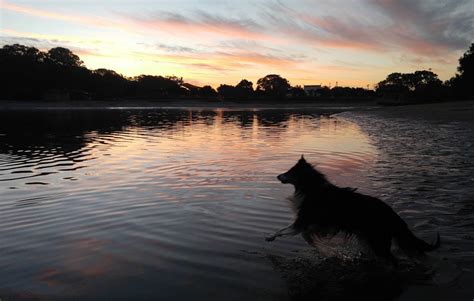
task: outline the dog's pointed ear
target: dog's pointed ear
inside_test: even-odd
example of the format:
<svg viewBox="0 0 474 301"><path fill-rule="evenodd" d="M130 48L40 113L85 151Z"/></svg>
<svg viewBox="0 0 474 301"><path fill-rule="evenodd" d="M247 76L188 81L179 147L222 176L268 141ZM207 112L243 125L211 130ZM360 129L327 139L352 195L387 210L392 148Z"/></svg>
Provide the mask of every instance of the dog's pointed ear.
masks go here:
<svg viewBox="0 0 474 301"><path fill-rule="evenodd" d="M305 162L306 162L305 157L304 159L304 155L302 155L300 159L300 161Z"/></svg>

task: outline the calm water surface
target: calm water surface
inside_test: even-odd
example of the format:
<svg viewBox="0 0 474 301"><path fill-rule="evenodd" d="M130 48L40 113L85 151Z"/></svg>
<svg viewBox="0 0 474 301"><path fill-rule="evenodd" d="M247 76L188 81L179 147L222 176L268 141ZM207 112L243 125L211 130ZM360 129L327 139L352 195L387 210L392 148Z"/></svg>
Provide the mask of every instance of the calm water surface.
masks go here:
<svg viewBox="0 0 474 301"><path fill-rule="evenodd" d="M307 247L298 236L269 243L263 239L266 234L291 222L292 215L284 199L292 190L276 180L275 176L291 167L302 153L339 185L358 187L360 191L380 197L393 206L421 236L429 240L438 229L443 237L445 254L473 266L474 130L471 124L406 119L397 117L382 117L377 112L343 113L330 118L320 116L318 111L264 110L260 111L124 110L14 111L0 112L0 295L27 298L103 300L107 297L117 299L212 299L241 300L245 298L265 300L287 299L285 284L266 259L255 254L288 254Z"/></svg>

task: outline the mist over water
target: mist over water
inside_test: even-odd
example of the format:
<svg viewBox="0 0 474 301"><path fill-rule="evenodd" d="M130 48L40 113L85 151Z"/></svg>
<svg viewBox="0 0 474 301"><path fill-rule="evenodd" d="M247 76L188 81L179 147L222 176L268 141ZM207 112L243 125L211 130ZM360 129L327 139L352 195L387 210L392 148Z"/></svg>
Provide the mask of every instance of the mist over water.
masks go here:
<svg viewBox="0 0 474 301"><path fill-rule="evenodd" d="M265 235L291 222L292 214L284 199L293 189L277 181L275 176L291 167L302 154L337 185L357 187L359 191L381 197L403 216L421 237L430 239L438 229L447 243L460 246L454 255L472 263L472 234L474 168L472 143L474 131L462 124L450 123L443 124L380 118L374 113L348 113L325 118L317 111L278 110L244 111L219 110L209 111L187 110L123 110L9 111L0 113L0 294L28 294L39 296L100 300L106 298L216 299L237 300L244 298L273 300L286 298L284 283L268 262L253 253L291 254L294 250L308 248L300 237L280 239L270 244L263 240Z"/></svg>

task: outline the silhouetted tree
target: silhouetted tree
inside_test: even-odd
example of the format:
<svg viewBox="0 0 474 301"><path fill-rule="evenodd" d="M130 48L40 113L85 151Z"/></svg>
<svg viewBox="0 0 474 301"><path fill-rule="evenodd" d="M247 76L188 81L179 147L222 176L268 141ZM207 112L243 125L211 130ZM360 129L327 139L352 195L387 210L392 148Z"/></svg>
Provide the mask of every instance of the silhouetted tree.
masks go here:
<svg viewBox="0 0 474 301"><path fill-rule="evenodd" d="M275 74L271 74L261 78L257 82L257 89L264 92L265 95L273 97L284 97L290 88L291 87L287 79L281 77L281 76Z"/></svg>
<svg viewBox="0 0 474 301"><path fill-rule="evenodd" d="M422 71L417 71L413 73L393 73L388 75L386 79L378 83L376 87L376 92L381 96L385 98L409 100L420 100L427 101L439 99L443 94L444 87L441 81L436 74L431 71L424 70Z"/></svg>
<svg viewBox="0 0 474 301"><path fill-rule="evenodd" d="M459 60L459 65L458 70L460 77L468 81L471 80L470 83L474 83L474 43L472 43L470 47Z"/></svg>
<svg viewBox="0 0 474 301"><path fill-rule="evenodd" d="M459 65L457 69L458 73L454 77L450 79L449 84L452 88L457 96L463 98L470 97L474 97L474 43L472 43L467 51L463 55L459 60Z"/></svg>
<svg viewBox="0 0 474 301"><path fill-rule="evenodd" d="M132 79L136 84L136 95L140 97L151 98L165 98L178 96L182 92L184 93L178 83L180 82L173 78L167 78L160 76L145 75L141 75Z"/></svg>
<svg viewBox="0 0 474 301"><path fill-rule="evenodd" d="M443 84L441 80L439 80L438 75L430 71L416 71L413 75L413 94L415 99L425 101L431 101L438 100L444 96L444 88Z"/></svg>
<svg viewBox="0 0 474 301"><path fill-rule="evenodd" d="M231 85L221 84L217 89L219 96L221 96L223 98L235 98L238 96L235 87Z"/></svg>
<svg viewBox="0 0 474 301"><path fill-rule="evenodd" d="M442 81L438 79L438 75L430 71L422 70L424 71L417 71L412 74L407 74L410 80L411 85L410 88L411 91L414 91L424 86L433 86L442 85Z"/></svg>
<svg viewBox="0 0 474 301"><path fill-rule="evenodd" d="M252 82L245 79L242 79L236 86L237 88L250 91L251 93L253 90L253 84Z"/></svg>
<svg viewBox="0 0 474 301"><path fill-rule="evenodd" d="M252 82L245 79L242 79L236 86L236 92L238 96L239 97L244 99L248 98L252 96L254 91L253 88L253 84Z"/></svg>
<svg viewBox="0 0 474 301"><path fill-rule="evenodd" d="M50 49L47 54L47 58L52 62L57 64L60 65L68 67L78 67L83 66L83 62L78 56L68 49L61 47L57 47Z"/></svg>
<svg viewBox="0 0 474 301"><path fill-rule="evenodd" d="M13 57L20 58L27 61L32 62L43 62L46 56L43 52L34 47L30 47L18 44L11 45L7 45L3 46L0 50L1 56L4 58L8 57L13 58Z"/></svg>
<svg viewBox="0 0 474 301"><path fill-rule="evenodd" d="M392 73L388 75L386 79L380 82L376 86L376 91L384 96L389 95L391 96L396 94L399 95L403 95L408 93L410 84L407 80L406 76L401 73Z"/></svg>
<svg viewBox="0 0 474 301"><path fill-rule="evenodd" d="M208 85L206 85L199 89L199 96L202 96L207 98L212 97L213 97L217 96L217 93L215 89Z"/></svg>
<svg viewBox="0 0 474 301"><path fill-rule="evenodd" d="M0 50L0 75L2 79L2 87L0 90L0 97L4 99L34 99L41 95L43 88L47 82L46 69L44 62L46 55L36 48L15 44L13 45L5 45Z"/></svg>
<svg viewBox="0 0 474 301"><path fill-rule="evenodd" d="M130 89L130 84L128 80L123 76L119 74L112 70L101 68L93 71L92 72L94 76L93 81L92 87L92 92L94 92L94 96L101 99L116 98L126 95Z"/></svg>

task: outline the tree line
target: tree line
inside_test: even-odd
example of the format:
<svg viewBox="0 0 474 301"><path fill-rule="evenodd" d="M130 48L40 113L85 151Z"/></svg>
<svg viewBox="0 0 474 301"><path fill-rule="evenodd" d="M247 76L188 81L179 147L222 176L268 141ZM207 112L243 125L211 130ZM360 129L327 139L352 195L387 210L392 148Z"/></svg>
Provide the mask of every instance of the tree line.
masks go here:
<svg viewBox="0 0 474 301"><path fill-rule="evenodd" d="M388 75L386 79L380 82L376 86L376 92L378 96L385 99L409 102L421 102L447 100L474 99L474 42L465 53L460 57L457 72L452 78L444 82L439 79L438 75L429 70L416 71L412 73L392 73Z"/></svg>
<svg viewBox="0 0 474 301"><path fill-rule="evenodd" d="M444 83L430 70L417 71L413 73L392 73L384 80L378 83L375 90L346 87L320 87L315 93L307 94L301 86L292 86L287 79L275 74L270 74L257 80L255 88L253 82L243 79L234 86L223 84L216 89L208 85L200 87L184 82L183 78L175 76L140 75L133 77L126 77L112 70L102 68L94 70L88 69L80 58L69 49L61 47L57 47L42 52L38 48L17 44L3 46L0 50L1 77L3 82L3 87L0 91L0 99L13 100L36 100L40 99L53 100L106 100L145 99L155 100L164 99L195 99L266 100L318 100L333 99L353 100L360 99L365 100L379 97L387 99L425 101L453 98L468 98L474 95L472 86L474 70L474 43L459 61L458 73L450 80Z"/></svg>

